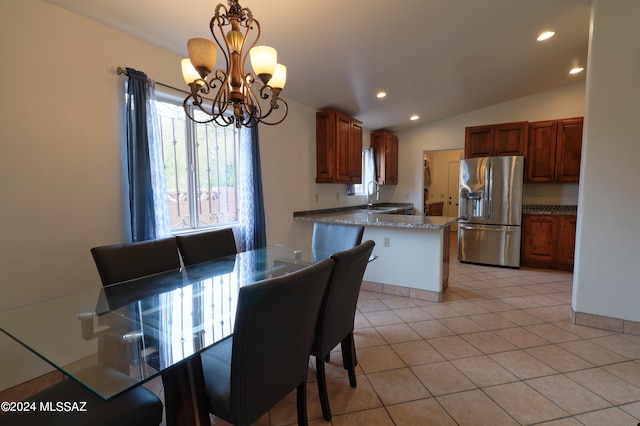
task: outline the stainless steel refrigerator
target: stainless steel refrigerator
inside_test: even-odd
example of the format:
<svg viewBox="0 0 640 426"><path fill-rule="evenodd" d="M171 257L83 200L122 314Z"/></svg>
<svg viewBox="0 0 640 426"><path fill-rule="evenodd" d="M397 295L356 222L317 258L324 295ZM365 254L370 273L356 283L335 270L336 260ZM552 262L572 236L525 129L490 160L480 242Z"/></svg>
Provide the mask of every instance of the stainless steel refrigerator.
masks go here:
<svg viewBox="0 0 640 426"><path fill-rule="evenodd" d="M524 162L523 156L501 156L460 159L459 218L458 241L458 259L463 262L513 267L520 267L521 226L522 216L522 193Z"/></svg>

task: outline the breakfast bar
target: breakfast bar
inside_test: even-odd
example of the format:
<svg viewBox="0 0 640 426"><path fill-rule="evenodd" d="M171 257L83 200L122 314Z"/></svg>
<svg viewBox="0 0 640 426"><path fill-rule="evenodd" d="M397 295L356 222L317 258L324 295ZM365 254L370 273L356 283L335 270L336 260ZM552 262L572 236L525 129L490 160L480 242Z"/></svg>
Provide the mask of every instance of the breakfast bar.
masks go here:
<svg viewBox="0 0 640 426"><path fill-rule="evenodd" d="M440 302L448 284L449 268L450 226L457 221L457 217L430 216L399 214L406 210L404 205L388 205L357 208L333 209L302 212L294 212L294 220L310 222L361 225L365 226L363 240L373 240L376 244L373 254L377 257L375 261L370 263L365 273L363 287L383 292L413 297L436 302Z"/></svg>

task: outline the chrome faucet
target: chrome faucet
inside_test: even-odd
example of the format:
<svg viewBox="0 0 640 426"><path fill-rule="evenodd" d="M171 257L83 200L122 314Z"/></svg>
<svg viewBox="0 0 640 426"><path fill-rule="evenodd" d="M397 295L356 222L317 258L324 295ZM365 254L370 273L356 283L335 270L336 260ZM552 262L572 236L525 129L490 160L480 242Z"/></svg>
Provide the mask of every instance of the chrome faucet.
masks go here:
<svg viewBox="0 0 640 426"><path fill-rule="evenodd" d="M376 200L379 200L380 187L378 183L374 180L371 180L367 185L367 207L370 208L374 205L373 204L371 198L372 195L370 190L370 186L373 182L375 190Z"/></svg>

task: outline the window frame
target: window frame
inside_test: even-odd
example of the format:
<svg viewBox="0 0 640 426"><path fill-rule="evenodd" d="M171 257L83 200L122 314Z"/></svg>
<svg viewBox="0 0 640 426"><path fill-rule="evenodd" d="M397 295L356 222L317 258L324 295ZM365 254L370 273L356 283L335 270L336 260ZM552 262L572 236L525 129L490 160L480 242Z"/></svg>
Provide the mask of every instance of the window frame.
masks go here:
<svg viewBox="0 0 640 426"><path fill-rule="evenodd" d="M362 175L361 184L354 184L354 195L359 196L368 196L368 183L372 180L376 181L375 162L375 154L373 148L369 147L362 147ZM366 156L370 156L371 165L367 166L365 163L367 160ZM366 151L368 154L364 155Z"/></svg>
<svg viewBox="0 0 640 426"><path fill-rule="evenodd" d="M185 147L187 187L189 223L179 228L172 225L169 233L173 235L195 232L207 229L236 226L239 224L239 201L241 196L239 182L240 159L239 139L242 133L233 126L226 127L218 126L215 122L206 124L200 124L191 120L183 110L183 99L178 95L164 91L156 91L156 102L169 104L182 110L182 116L184 120L184 143ZM236 216L234 220L206 224L201 222L202 217L199 198L200 190L200 172L198 152L198 125L204 129L208 126L214 126L220 128L225 132L232 132L233 159L233 179L235 210ZM158 112L159 132L159 139L163 145L163 160L165 171L167 168L164 150L165 146L161 126L161 118ZM198 110L191 107L191 115ZM166 197L168 207L170 202ZM170 216L171 221L176 216ZM224 165L228 164L225 160ZM169 192L167 189L167 197Z"/></svg>

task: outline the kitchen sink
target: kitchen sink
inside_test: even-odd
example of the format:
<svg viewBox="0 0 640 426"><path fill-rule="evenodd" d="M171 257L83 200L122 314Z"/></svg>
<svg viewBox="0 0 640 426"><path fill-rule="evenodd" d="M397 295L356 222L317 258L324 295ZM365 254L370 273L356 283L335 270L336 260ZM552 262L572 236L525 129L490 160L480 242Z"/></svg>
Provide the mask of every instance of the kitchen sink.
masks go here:
<svg viewBox="0 0 640 426"><path fill-rule="evenodd" d="M398 208L397 207L379 206L374 206L370 207L366 207L361 210L364 211L371 213L382 213L394 211L398 210Z"/></svg>

